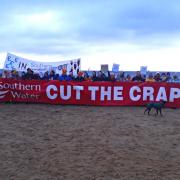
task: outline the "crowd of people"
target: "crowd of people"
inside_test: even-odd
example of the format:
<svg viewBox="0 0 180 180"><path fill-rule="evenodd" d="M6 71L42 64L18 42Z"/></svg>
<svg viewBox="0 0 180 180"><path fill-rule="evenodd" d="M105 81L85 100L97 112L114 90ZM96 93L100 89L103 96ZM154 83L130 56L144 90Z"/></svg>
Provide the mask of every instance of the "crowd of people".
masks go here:
<svg viewBox="0 0 180 180"><path fill-rule="evenodd" d="M9 78L21 80L49 80L70 81L80 81L78 82L85 81L109 81L113 82L117 81L122 82L146 82L144 81L151 82L171 82L180 83L180 78L175 74L171 76L171 73L167 72L168 73L160 73L158 72L154 74L150 72L146 75L142 75L138 70L134 76L129 75L131 74L126 74L125 72L121 71L117 73L109 72L105 73L101 71L96 72L95 70L91 73L84 71L79 71L78 74L74 75L73 76L73 72L69 72L68 74L66 69L62 69L62 73L61 74L57 74L52 69L49 73L48 71L42 74L36 73L28 67L27 72L21 72L21 73L15 70L10 71L12 72L4 71L3 74L3 78Z"/></svg>

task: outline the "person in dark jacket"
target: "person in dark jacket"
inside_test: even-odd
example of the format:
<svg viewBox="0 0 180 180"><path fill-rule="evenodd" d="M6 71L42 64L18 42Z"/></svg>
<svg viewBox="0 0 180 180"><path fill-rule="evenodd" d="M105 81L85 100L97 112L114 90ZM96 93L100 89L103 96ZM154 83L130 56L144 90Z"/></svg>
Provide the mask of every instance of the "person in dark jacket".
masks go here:
<svg viewBox="0 0 180 180"><path fill-rule="evenodd" d="M44 77L43 75L42 80L49 80L49 75L47 70L44 74Z"/></svg>
<svg viewBox="0 0 180 180"><path fill-rule="evenodd" d="M52 69L49 75L49 79L51 80L55 80L56 78L55 71L53 70Z"/></svg>
<svg viewBox="0 0 180 180"><path fill-rule="evenodd" d="M78 75L75 79L75 81L79 81L80 82L85 81L85 78L83 76L83 72L81 71L79 71Z"/></svg>
<svg viewBox="0 0 180 180"><path fill-rule="evenodd" d="M28 67L26 74L25 72L24 78L25 80L29 80L34 79L34 72L29 68Z"/></svg>
<svg viewBox="0 0 180 180"><path fill-rule="evenodd" d="M91 77L92 81L98 81L98 79L96 75L96 71L93 71L92 74L92 79Z"/></svg>
<svg viewBox="0 0 180 180"><path fill-rule="evenodd" d="M140 72L138 70L136 73L136 77L135 75L132 79L132 81L137 82L144 82L145 80L142 76Z"/></svg>

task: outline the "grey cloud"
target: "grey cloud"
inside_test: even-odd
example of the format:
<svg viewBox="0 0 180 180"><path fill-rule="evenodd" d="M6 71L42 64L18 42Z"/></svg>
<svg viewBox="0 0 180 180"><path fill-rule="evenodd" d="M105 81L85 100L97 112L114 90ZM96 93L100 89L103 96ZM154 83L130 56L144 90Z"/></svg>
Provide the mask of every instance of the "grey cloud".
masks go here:
<svg viewBox="0 0 180 180"><path fill-rule="evenodd" d="M82 50L84 46L88 47L88 45L99 44L111 42L127 42L141 44L161 45L166 44L180 32L180 2L176 0L172 1L162 0L157 1L153 0L149 1L139 0L132 0L122 1L116 0L106 1L98 0L93 2L89 0L85 1L81 0L77 1L69 0L71 1L60 1L56 0L49 1L45 0L34 1L36 0L26 1L16 0L18 1L1 1L0 12L1 19L0 26L0 35L1 43L0 47L2 51L7 50L29 52L31 51L39 53L61 53L67 54L71 52L75 53ZM48 29L39 29L36 27L21 27L15 23L14 18L16 15L27 14L42 12L46 12L47 11L55 11L58 13L56 18L59 23L58 27L60 31L53 32ZM59 18L61 14L64 18Z"/></svg>

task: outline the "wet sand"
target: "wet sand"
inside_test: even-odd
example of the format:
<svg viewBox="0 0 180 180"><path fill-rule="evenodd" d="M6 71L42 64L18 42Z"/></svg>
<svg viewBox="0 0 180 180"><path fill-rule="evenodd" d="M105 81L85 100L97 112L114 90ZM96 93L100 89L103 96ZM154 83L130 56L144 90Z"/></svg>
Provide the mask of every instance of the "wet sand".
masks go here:
<svg viewBox="0 0 180 180"><path fill-rule="evenodd" d="M144 107L104 107L82 106L68 106L35 104L0 104L0 180L180 180L180 109L163 109L163 117L153 115L149 116L143 114Z"/></svg>

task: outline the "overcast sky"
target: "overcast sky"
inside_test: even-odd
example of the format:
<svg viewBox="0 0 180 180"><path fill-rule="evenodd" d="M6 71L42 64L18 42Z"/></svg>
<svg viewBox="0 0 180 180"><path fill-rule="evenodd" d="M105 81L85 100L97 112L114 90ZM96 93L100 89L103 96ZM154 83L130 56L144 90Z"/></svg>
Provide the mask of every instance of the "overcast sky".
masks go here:
<svg viewBox="0 0 180 180"><path fill-rule="evenodd" d="M82 69L100 69L100 64L109 64L111 69L112 63L119 63L121 70L138 70L141 65L147 65L149 70L180 71L180 0L152 0L148 1L144 0L57 0L32 0L28 1L24 0L0 0L0 67L2 67L7 52L13 53L20 56L34 60L45 61L59 61L74 58L82 58Z"/></svg>

